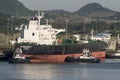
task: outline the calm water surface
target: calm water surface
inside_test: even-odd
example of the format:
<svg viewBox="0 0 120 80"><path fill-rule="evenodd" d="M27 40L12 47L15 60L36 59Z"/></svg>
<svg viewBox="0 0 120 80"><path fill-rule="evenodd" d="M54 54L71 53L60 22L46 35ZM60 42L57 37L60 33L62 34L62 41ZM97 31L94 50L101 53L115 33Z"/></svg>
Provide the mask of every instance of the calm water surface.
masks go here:
<svg viewBox="0 0 120 80"><path fill-rule="evenodd" d="M98 64L89 64L73 63L56 64L8 64L8 62L0 62L0 80L120 80L120 60L104 60L106 61Z"/></svg>

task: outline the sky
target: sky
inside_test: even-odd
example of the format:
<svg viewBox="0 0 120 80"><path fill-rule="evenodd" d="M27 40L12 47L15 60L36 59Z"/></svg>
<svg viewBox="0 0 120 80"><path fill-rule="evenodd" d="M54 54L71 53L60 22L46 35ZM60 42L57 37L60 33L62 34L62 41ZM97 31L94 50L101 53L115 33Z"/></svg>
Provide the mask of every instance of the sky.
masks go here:
<svg viewBox="0 0 120 80"><path fill-rule="evenodd" d="M17 0L23 3L26 7L32 10L50 10L61 9L66 10L72 12L76 11L87 4L90 3L96 2L100 4L104 7L106 7L110 9L115 11L119 11L120 13L120 0Z"/></svg>

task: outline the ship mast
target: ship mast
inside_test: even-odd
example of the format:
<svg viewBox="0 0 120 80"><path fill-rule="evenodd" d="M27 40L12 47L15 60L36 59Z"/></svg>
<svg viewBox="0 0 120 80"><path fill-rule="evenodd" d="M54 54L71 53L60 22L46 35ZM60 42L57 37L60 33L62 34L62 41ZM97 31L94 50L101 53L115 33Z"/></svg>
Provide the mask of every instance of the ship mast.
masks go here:
<svg viewBox="0 0 120 80"><path fill-rule="evenodd" d="M43 18L44 17L44 13L42 11L41 15L39 10L38 12L38 16L37 16L39 24L40 25L41 25L40 21L42 17Z"/></svg>

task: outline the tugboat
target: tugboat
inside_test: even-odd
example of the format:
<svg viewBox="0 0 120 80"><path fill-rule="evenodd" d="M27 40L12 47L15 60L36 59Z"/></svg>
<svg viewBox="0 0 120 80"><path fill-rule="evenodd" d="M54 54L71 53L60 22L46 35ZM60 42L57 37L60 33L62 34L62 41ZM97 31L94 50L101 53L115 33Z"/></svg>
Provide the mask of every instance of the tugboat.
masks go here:
<svg viewBox="0 0 120 80"><path fill-rule="evenodd" d="M22 50L19 48L17 48L14 53L12 58L9 59L9 63L30 63L30 60L25 58L25 57L22 56Z"/></svg>
<svg viewBox="0 0 120 80"><path fill-rule="evenodd" d="M100 59L95 57L89 54L91 54L91 53L89 49L83 49L83 55L76 58L74 57L68 56L65 58L65 62L75 62L88 63L99 63L100 61Z"/></svg>
<svg viewBox="0 0 120 80"><path fill-rule="evenodd" d="M117 52L107 53L107 56L105 57L112 59L120 59L120 50L115 51Z"/></svg>

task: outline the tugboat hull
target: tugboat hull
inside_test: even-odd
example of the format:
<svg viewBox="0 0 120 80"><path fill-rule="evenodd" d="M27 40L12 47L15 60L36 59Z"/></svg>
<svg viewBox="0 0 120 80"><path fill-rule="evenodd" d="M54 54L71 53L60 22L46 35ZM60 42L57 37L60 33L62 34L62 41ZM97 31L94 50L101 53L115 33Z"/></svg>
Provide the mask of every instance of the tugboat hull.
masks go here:
<svg viewBox="0 0 120 80"><path fill-rule="evenodd" d="M28 59L14 58L10 58L9 61L9 63L30 63L30 60Z"/></svg>
<svg viewBox="0 0 120 80"><path fill-rule="evenodd" d="M99 58L93 59L84 59L76 58L68 56L68 57L65 58L65 62L74 62L87 63L100 63L100 59Z"/></svg>
<svg viewBox="0 0 120 80"><path fill-rule="evenodd" d="M115 59L120 59L120 50L116 51L118 52L114 52L110 51L112 52L107 52L106 57L106 58Z"/></svg>
<svg viewBox="0 0 120 80"><path fill-rule="evenodd" d="M106 58L115 59L120 59L120 55L118 56L117 56L113 54L109 54L109 56L108 54Z"/></svg>

